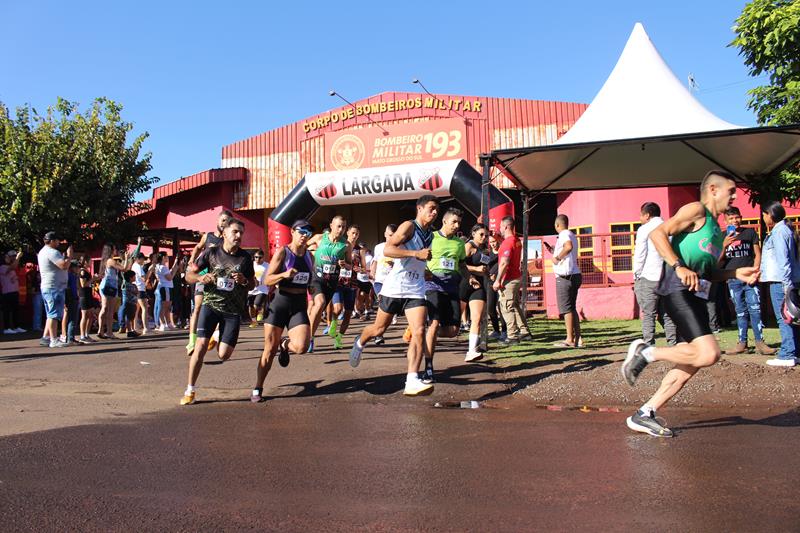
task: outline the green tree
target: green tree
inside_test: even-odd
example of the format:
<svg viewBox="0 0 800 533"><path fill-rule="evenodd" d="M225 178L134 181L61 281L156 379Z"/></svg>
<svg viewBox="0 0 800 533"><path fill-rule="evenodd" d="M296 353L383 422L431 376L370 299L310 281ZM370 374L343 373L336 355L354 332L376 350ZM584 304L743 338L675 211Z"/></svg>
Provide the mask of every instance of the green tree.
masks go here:
<svg viewBox="0 0 800 533"><path fill-rule="evenodd" d="M757 87L749 91L750 99L747 106L756 112L759 125L783 125L800 123L800 0L754 0L745 6L734 27L737 36L730 45L737 47L751 76L767 76L769 84ZM796 163L788 169L783 170L753 186L751 193L753 203L761 203L768 200L785 199L795 204L800 198L800 166Z"/></svg>
<svg viewBox="0 0 800 533"><path fill-rule="evenodd" d="M45 231L55 230L65 238L80 245L110 241L119 242L132 238L138 230L138 222L132 215L147 205L136 201L135 196L148 190L158 179L146 177L146 173L151 170L151 153L140 154L147 133L139 134L128 147L127 138L134 125L121 119L122 106L105 98L98 98L85 113L78 113L78 104L59 98L55 106L50 107L43 116L30 106L19 107L13 118L7 107L0 101L0 241L16 246L39 246Z"/></svg>

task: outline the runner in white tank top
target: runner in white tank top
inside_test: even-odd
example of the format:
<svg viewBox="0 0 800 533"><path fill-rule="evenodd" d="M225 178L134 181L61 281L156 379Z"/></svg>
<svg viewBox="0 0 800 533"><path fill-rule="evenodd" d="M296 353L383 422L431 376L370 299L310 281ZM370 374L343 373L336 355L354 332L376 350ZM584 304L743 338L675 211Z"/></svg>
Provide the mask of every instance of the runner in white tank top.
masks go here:
<svg viewBox="0 0 800 533"><path fill-rule="evenodd" d="M405 221L387 241L383 251L384 255L395 259L393 268L387 276L380 293L379 310L374 324L366 327L353 346L350 356L350 364L354 367L358 366L363 348L370 339L382 335L391 323L394 316L403 313L407 318L411 334L407 357L407 375L404 394L410 396L429 394L433 391L433 383L423 383L419 377L418 372L424 350L423 346L427 313L425 295L425 275L426 262L431 256L430 246L432 239L431 225L436 219L438 212L438 200L433 195L425 195L416 201L417 215L414 221Z"/></svg>

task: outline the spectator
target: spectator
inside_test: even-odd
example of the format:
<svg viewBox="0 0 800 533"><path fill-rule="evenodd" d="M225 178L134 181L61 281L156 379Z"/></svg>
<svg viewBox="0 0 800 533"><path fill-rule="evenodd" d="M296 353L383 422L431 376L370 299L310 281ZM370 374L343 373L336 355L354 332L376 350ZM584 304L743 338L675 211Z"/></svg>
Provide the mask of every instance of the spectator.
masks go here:
<svg viewBox="0 0 800 533"><path fill-rule="evenodd" d="M141 319L142 327L142 335L148 334L148 301L146 291L146 282L145 280L147 271L145 267L145 262L146 256L140 252L136 256L131 269L135 274L135 278L134 283L137 289L137 307L134 319L133 329L135 330L136 322L137 317Z"/></svg>
<svg viewBox="0 0 800 533"><path fill-rule="evenodd" d="M569 222L567 215L559 214L555 220L555 229L558 234L555 248L545 242L547 248L553 255L553 271L556 276L556 292L559 315L564 318L566 329L566 340L554 343L555 346L564 347L578 347L582 346L580 331L580 319L576 309L577 294L582 281L582 276L578 264L577 256L578 246L575 234L568 229Z"/></svg>
<svg viewBox="0 0 800 533"><path fill-rule="evenodd" d="M761 317L759 286L751 286L735 278L730 278L727 282L729 291L736 311L738 331L738 342L736 348L727 352L729 354L740 354L747 351L748 323L748 318L754 334L756 349L761 355L774 355L777 351L766 344L763 339L763 327ZM720 259L720 267L725 270L734 270L740 267L761 266L761 252L758 236L753 229L741 227L742 217L738 207L729 207L725 213L728 228L723 244L723 253Z"/></svg>
<svg viewBox="0 0 800 533"><path fill-rule="evenodd" d="M32 307L32 329L35 331L42 331L43 327L43 316L44 306L41 294L41 279L38 265L29 262L26 266L26 284Z"/></svg>
<svg viewBox="0 0 800 533"><path fill-rule="evenodd" d="M38 253L38 261L41 278L41 293L45 304L46 320L44 333L39 345L52 348L65 347L66 343L59 341L57 327L64 314L64 292L67 286L67 271L69 267L73 251L71 244L67 249L65 257L58 249L59 241L55 232L50 231L44 237L44 246Z"/></svg>
<svg viewBox="0 0 800 533"><path fill-rule="evenodd" d="M70 262L67 274L67 287L65 291L65 311L61 325L61 335L60 340L68 346L78 342L74 337L75 326L79 324L80 319L79 298L79 263L74 260Z"/></svg>
<svg viewBox="0 0 800 533"><path fill-rule="evenodd" d="M798 249L793 231L785 221L785 210L779 202L774 202L762 207L762 218L771 231L764 241L761 280L768 283L771 300L781 336L781 345L776 357L765 362L771 366L791 367L796 365L797 346L800 339L800 328L784 322L781 311L787 292L793 290L800 281L800 263L798 259Z"/></svg>
<svg viewBox="0 0 800 533"><path fill-rule="evenodd" d="M3 257L3 263L0 267L0 288L2 291L2 301L4 329L3 333L7 335L12 334L26 333L25 329L19 327L19 282L17 270L22 253L11 250Z"/></svg>
<svg viewBox="0 0 800 533"><path fill-rule="evenodd" d="M122 297L122 302L118 313L119 333L125 333L127 338L134 338L139 336L135 329L135 325L134 321L136 315L138 295L139 292L136 283L136 278L137 274L132 270L124 271L121 291Z"/></svg>
<svg viewBox="0 0 800 533"><path fill-rule="evenodd" d="M80 344L89 344L97 341L89 336L96 316L95 313L95 299L93 295L93 282L98 280L98 278L94 278L89 270L88 264L85 259L81 262L78 276L79 290L79 305L81 316L79 329L80 335L77 342Z"/></svg>
<svg viewBox="0 0 800 533"><path fill-rule="evenodd" d="M166 252L159 252L157 258L154 272L158 282L158 286L156 290L156 298L154 315L158 331L164 332L175 328L171 324L172 320L171 315L171 293L173 286L173 279L180 266L180 262L177 257L170 269L169 264L169 257Z"/></svg>
<svg viewBox="0 0 800 533"><path fill-rule="evenodd" d="M100 285L101 305L98 337L102 339L117 339L113 332L114 313L117 308L120 296L119 279L120 273L128 270L133 262L133 258L138 255L142 243L139 237L137 246L131 257L123 260L117 256L118 251L115 245L111 244L104 245L101 258L100 273L102 277Z"/></svg>
<svg viewBox="0 0 800 533"><path fill-rule="evenodd" d="M636 233L633 262L634 280L634 292L640 311L642 334L642 340L650 346L655 345L655 324L658 317L663 317L663 324L668 344L673 347L677 342L676 328L670 317L663 310L663 305L656 291L662 276L663 268L663 260L649 238L651 231L663 223L660 208L657 203L647 202L640 208L640 219L641 225Z"/></svg>
<svg viewBox="0 0 800 533"><path fill-rule="evenodd" d="M490 256L489 269L489 279L490 283L487 283L487 297L488 315L492 325L493 331L489 338L495 340L501 340L506 338L506 326L502 317L499 313L498 300L499 296L497 290L493 289L493 284L497 277L498 271L498 256L501 240L501 238L496 232L491 232L488 239Z"/></svg>
<svg viewBox="0 0 800 533"><path fill-rule="evenodd" d="M505 321L507 328L507 337L501 341L505 344L514 344L531 338L520 302L521 264L521 256L522 246L515 234L513 218L509 216L502 219L501 224L501 232L504 238L498 253L499 262L497 276L493 284L494 290L498 291L500 311ZM525 334L521 336L519 335L524 328Z"/></svg>

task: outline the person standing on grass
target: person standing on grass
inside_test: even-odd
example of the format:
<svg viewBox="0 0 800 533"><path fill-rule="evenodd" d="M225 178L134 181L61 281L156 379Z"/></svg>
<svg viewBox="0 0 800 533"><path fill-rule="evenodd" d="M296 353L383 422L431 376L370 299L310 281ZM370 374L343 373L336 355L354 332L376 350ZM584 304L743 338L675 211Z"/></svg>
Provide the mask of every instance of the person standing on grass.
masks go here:
<svg viewBox="0 0 800 533"><path fill-rule="evenodd" d="M500 312L506 324L507 331L506 338L500 342L507 345L519 343L532 337L526 323L525 314L522 309L520 300L521 266L522 245L516 236L514 227L515 223L513 217L507 216L502 219L500 228L503 241L498 252L498 272L492 287L498 292ZM524 330L524 334L520 333Z"/></svg>
<svg viewBox="0 0 800 533"><path fill-rule="evenodd" d="M38 253L37 257L41 276L41 291L45 306L46 320L43 336L40 341L40 345L52 348L66 347L66 343L59 340L58 333L58 326L63 316L65 303L64 297L68 279L67 271L69 267L73 252L71 244L66 251L66 257L58 249L60 242L55 232L46 232L44 239L44 246Z"/></svg>
<svg viewBox="0 0 800 533"><path fill-rule="evenodd" d="M737 346L732 350L728 350L727 354L741 354L747 351L748 319L754 334L756 349L761 355L774 355L777 350L768 346L763 340L763 327L761 316L759 286L752 286L735 279L729 279L727 283L737 316L738 338ZM761 250L758 236L753 229L741 227L742 217L738 208L731 206L725 213L728 228L723 244L723 253L720 259L720 267L725 270L734 270L740 267L761 266Z"/></svg>
<svg viewBox="0 0 800 533"><path fill-rule="evenodd" d="M675 325L669 316L663 312L663 306L656 291L661 279L664 261L649 238L652 231L663 223L660 207L655 202L646 202L640 208L640 220L641 224L636 233L633 258L634 284L634 291L640 314L643 340L649 345L655 345L656 320L663 315L663 323L668 345L673 346L677 341Z"/></svg>
<svg viewBox="0 0 800 533"><path fill-rule="evenodd" d="M741 267L731 271L717 268L724 238L716 219L729 208L736 196L734 176L722 170L713 170L702 179L700 201L685 205L670 219L653 230L650 239L667 264L657 292L663 297L666 310L675 323L680 343L671 347L654 347L637 338L631 343L620 371L624 378L632 387L647 364L656 361L666 361L675 364L674 368L668 371L655 394L625 422L631 430L659 437L672 437L674 433L657 419L656 412L681 390L699 369L715 364L721 355L720 347L710 328L706 301L711 280L722 281L734 278L751 285L757 282L760 272L756 266Z"/></svg>
<svg viewBox="0 0 800 533"><path fill-rule="evenodd" d="M567 215L559 214L555 220L554 226L558 235L555 248L545 242L545 246L553 255L553 271L556 277L556 292L559 315L564 319L566 330L566 339L553 344L559 347L578 347L582 345L580 333L580 319L576 306L578 291L582 283L582 275L578 263L578 246L577 239L574 233L568 229L569 223Z"/></svg>
<svg viewBox="0 0 800 533"><path fill-rule="evenodd" d="M493 340L501 340L506 338L506 326L501 314L499 312L499 296L498 291L494 289L493 284L496 281L499 268L499 261L498 255L501 241L501 237L493 231L488 238L488 242L489 246L488 251L490 255L487 289L487 299L488 315L492 325L493 331L489 338Z"/></svg>
<svg viewBox="0 0 800 533"><path fill-rule="evenodd" d="M765 223L771 230L764 242L762 263L764 271L760 280L767 283L773 308L781 336L781 345L776 357L765 362L770 366L789 367L796 366L797 350L800 345L800 327L785 323L782 316L782 306L790 291L795 291L800 281L800 260L798 256L798 248L794 231L787 223L785 209L779 202L772 202L762 207L762 217Z"/></svg>

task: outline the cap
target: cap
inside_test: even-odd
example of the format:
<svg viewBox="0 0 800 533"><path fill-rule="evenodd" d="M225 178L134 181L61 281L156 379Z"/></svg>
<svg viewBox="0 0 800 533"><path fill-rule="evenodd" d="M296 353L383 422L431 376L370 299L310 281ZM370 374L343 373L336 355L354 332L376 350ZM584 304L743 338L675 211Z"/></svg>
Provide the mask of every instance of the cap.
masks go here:
<svg viewBox="0 0 800 533"><path fill-rule="evenodd" d="M17 255L17 251L13 250L9 250L6 255L8 256L12 256L12 257Z"/></svg>
<svg viewBox="0 0 800 533"><path fill-rule="evenodd" d="M50 231L45 234L44 238L44 242L48 242L53 240L57 240L57 236L56 232L52 231Z"/></svg>
<svg viewBox="0 0 800 533"><path fill-rule="evenodd" d="M293 230L304 228L308 229L310 230L314 228L312 226L307 220L303 219L299 219L294 222L291 228Z"/></svg>

